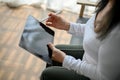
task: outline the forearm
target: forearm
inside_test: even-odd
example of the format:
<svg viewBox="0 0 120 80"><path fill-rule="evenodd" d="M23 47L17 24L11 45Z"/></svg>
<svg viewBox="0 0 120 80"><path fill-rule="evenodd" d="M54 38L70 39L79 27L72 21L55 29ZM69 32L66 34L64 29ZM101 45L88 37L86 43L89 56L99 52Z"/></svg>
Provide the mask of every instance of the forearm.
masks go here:
<svg viewBox="0 0 120 80"><path fill-rule="evenodd" d="M73 70L79 74L83 75L92 79L98 80L97 79L97 73L96 72L97 70L95 65L89 64L84 61L79 60L81 59L76 59L71 56L66 56L63 62L63 65L62 66L70 70Z"/></svg>
<svg viewBox="0 0 120 80"><path fill-rule="evenodd" d="M85 25L86 24L74 23L70 23L70 27L68 31L69 34L70 32L70 34L78 36L78 35L83 36L84 35Z"/></svg>

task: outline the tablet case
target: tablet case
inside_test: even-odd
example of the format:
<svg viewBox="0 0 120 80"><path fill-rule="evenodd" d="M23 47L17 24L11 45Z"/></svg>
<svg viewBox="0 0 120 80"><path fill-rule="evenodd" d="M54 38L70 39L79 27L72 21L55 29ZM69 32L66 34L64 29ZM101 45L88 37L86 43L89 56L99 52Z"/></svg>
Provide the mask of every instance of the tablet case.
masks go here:
<svg viewBox="0 0 120 80"><path fill-rule="evenodd" d="M54 31L47 27L42 23L40 22L32 16L30 15L29 15L26 22L23 32L21 36L20 42L19 45L21 47L29 52L45 61L49 64L52 64L52 62L50 58L51 58L52 52L48 46L46 45L50 42L53 43L54 37L54 33L55 35Z"/></svg>

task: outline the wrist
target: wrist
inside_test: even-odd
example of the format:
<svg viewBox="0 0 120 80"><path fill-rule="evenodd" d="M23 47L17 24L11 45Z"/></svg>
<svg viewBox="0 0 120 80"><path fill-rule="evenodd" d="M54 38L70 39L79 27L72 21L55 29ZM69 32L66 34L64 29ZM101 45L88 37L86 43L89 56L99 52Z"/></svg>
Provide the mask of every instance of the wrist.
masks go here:
<svg viewBox="0 0 120 80"><path fill-rule="evenodd" d="M65 30L68 31L69 31L70 25L69 21L68 23L67 21L65 25Z"/></svg>
<svg viewBox="0 0 120 80"><path fill-rule="evenodd" d="M61 62L62 64L65 58L66 54L63 54L63 56L61 60Z"/></svg>

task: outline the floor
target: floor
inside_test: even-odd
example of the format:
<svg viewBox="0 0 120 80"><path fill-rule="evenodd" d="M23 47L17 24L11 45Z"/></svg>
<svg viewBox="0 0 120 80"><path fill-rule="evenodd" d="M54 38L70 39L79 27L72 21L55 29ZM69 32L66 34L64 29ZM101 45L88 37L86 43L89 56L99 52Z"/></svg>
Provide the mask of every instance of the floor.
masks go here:
<svg viewBox="0 0 120 80"><path fill-rule="evenodd" d="M46 63L40 59L39 59L26 51L22 49L18 46L20 37L24 27L27 16L31 14L39 20L47 16L47 15L50 11L39 8L35 8L31 6L22 6L18 8L14 9L12 9L3 4L1 4L0 7L0 80L39 80L39 77L41 73L45 68ZM55 31L56 34L55 35L54 44L69 44L71 36L66 31L62 31L51 28ZM65 11L63 11L61 15L66 19L70 21L75 22L78 16L78 14L72 13Z"/></svg>

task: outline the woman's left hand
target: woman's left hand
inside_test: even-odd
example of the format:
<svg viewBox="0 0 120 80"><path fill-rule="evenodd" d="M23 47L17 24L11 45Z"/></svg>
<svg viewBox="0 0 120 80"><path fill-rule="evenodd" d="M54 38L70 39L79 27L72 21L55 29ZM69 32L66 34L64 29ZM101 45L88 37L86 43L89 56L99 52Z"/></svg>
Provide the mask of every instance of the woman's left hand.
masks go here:
<svg viewBox="0 0 120 80"><path fill-rule="evenodd" d="M49 47L52 51L52 60L62 63L63 63L63 61L66 55L64 52L56 48L55 47L52 43L49 43L48 45Z"/></svg>

